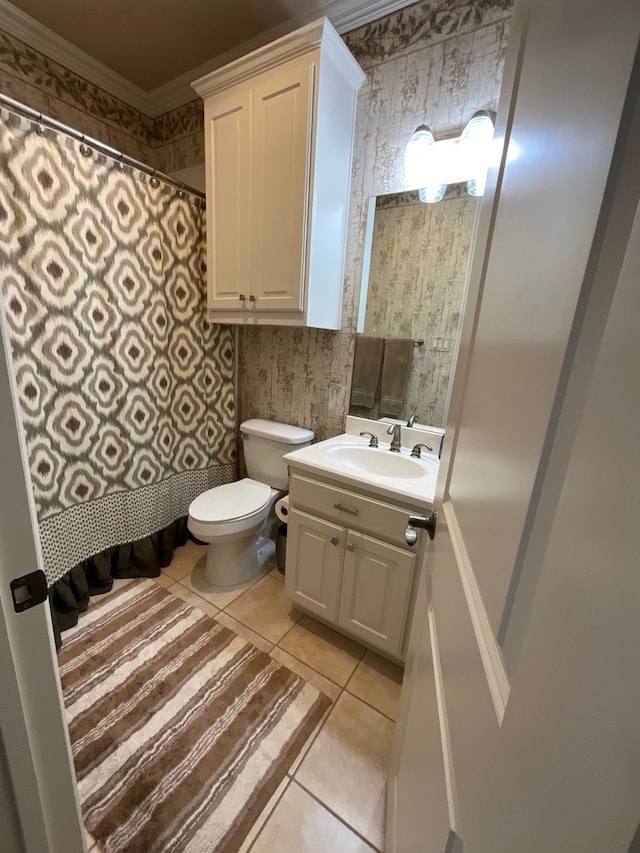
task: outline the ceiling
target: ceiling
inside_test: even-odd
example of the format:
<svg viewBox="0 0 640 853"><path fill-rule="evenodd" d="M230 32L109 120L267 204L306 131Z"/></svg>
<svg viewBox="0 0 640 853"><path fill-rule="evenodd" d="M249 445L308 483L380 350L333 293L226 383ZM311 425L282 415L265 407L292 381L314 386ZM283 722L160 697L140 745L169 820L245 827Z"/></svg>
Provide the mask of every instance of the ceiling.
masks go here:
<svg viewBox="0 0 640 853"><path fill-rule="evenodd" d="M233 58L247 51L238 49L241 45L252 49L325 14L339 27L334 18L340 18L343 24L341 31L368 22L408 3L358 0L106 0L15 0L10 4L3 0L0 6L10 10L15 7L61 38L143 91L149 92L193 71L193 79L218 57Z"/></svg>

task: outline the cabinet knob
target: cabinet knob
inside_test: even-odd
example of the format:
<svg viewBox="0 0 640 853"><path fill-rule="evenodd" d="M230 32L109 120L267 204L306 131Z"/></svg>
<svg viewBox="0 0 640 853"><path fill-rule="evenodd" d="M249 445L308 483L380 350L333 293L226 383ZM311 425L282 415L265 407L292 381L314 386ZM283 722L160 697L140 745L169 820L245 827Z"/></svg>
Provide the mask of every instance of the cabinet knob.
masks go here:
<svg viewBox="0 0 640 853"><path fill-rule="evenodd" d="M353 552L355 547L353 543L348 542L346 545L346 550L352 552Z"/></svg>
<svg viewBox="0 0 640 853"><path fill-rule="evenodd" d="M249 301L255 303L256 301L256 297L253 295L249 295Z"/></svg>
<svg viewBox="0 0 640 853"><path fill-rule="evenodd" d="M330 541L333 546L337 546L339 543L339 538L334 536L335 537L332 537Z"/></svg>
<svg viewBox="0 0 640 853"><path fill-rule="evenodd" d="M246 301L246 296L243 294L238 294L238 297L240 301Z"/></svg>

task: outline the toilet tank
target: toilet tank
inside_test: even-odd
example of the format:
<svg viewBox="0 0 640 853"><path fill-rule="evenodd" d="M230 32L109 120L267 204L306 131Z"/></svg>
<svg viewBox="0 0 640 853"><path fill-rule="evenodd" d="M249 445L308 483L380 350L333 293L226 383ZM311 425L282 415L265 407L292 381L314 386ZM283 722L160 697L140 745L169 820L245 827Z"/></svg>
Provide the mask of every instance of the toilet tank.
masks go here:
<svg viewBox="0 0 640 853"><path fill-rule="evenodd" d="M246 468L250 478L269 485L278 490L288 490L288 470L283 458L285 454L309 445L314 437L314 433L310 430L287 424L261 419L250 419L240 424L240 434L242 438Z"/></svg>

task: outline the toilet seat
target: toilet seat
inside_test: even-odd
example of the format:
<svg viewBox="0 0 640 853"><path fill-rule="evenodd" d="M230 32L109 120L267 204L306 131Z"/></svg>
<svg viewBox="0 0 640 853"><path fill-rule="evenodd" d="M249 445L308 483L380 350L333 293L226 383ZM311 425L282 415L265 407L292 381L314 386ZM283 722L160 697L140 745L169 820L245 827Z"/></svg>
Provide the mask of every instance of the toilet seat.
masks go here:
<svg viewBox="0 0 640 853"><path fill-rule="evenodd" d="M271 486L246 477L234 483L226 483L222 486L215 486L200 495L192 501L189 507L189 517L199 525L204 525L215 528L219 525L225 525L236 522L252 522L255 516L259 515L268 507L272 494ZM246 526L242 523L237 529L241 529Z"/></svg>

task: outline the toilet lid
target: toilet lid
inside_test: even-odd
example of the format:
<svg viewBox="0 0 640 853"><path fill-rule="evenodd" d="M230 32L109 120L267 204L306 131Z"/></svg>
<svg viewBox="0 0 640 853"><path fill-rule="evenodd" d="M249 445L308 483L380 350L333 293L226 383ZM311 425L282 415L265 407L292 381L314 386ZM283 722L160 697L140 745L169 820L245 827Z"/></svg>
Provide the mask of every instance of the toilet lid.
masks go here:
<svg viewBox="0 0 640 853"><path fill-rule="evenodd" d="M259 511L268 502L271 492L270 486L251 479L246 478L239 481L215 487L206 491L197 497L191 504L189 508L189 514L194 520L202 522L221 522L244 517Z"/></svg>

